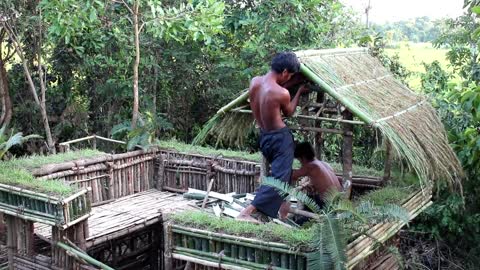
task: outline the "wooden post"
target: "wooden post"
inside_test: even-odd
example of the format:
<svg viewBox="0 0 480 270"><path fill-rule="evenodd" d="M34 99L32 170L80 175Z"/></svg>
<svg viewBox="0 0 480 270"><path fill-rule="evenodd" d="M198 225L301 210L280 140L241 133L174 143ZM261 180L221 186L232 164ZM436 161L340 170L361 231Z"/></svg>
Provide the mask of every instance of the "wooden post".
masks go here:
<svg viewBox="0 0 480 270"><path fill-rule="evenodd" d="M352 182L353 172L352 173L353 161L353 125L348 123L342 123L344 133L343 136L342 157L343 173L343 184L347 181ZM342 113L344 119L349 120L353 119L352 113L345 108L345 109ZM351 186L345 191L347 198L350 198L351 194Z"/></svg>
<svg viewBox="0 0 480 270"><path fill-rule="evenodd" d="M318 132L316 133L315 134L315 147L316 157L321 160L322 159L323 151L323 146L324 142L323 139L322 132ZM323 103L325 99L325 94L322 90L322 92L317 92L316 95L316 102L319 103ZM320 119L315 122L315 127L320 128L322 123ZM316 115L321 117L324 114L320 112L320 113ZM324 108L320 108L320 110L322 109Z"/></svg>
<svg viewBox="0 0 480 270"><path fill-rule="evenodd" d="M164 265L163 269L174 269L173 266L172 250L173 234L169 225L170 223L166 220L163 224L163 245L164 249L163 251Z"/></svg>
<svg viewBox="0 0 480 270"><path fill-rule="evenodd" d="M34 240L33 242L34 237L33 235L34 231L33 222L29 221L16 217L14 217L15 228L17 244L16 247L18 254L29 256L33 255L34 251Z"/></svg>
<svg viewBox="0 0 480 270"><path fill-rule="evenodd" d="M93 149L97 149L97 144L96 135L93 135L92 143L92 147Z"/></svg>
<svg viewBox="0 0 480 270"><path fill-rule="evenodd" d="M7 227L7 251L9 270L14 270L14 256L17 252L17 241L16 237L17 235L16 231L17 229L15 225L15 217L10 215L5 214L5 219Z"/></svg>
<svg viewBox="0 0 480 270"><path fill-rule="evenodd" d="M392 147L390 142L386 137L385 139L385 148L386 146L384 169L384 174L383 178L382 185L385 185L389 180L391 176L392 159L393 159L392 151Z"/></svg>
<svg viewBox="0 0 480 270"><path fill-rule="evenodd" d="M154 178L155 188L159 190L163 190L165 177L164 172L165 168L164 167L164 158L162 153L159 153L155 159L155 169Z"/></svg>

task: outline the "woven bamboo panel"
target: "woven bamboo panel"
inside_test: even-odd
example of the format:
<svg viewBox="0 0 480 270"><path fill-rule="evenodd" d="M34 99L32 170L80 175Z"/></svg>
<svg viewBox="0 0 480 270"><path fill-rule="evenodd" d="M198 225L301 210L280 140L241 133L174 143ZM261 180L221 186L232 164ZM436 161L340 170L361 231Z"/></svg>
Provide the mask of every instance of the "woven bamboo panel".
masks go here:
<svg viewBox="0 0 480 270"><path fill-rule="evenodd" d="M81 188L90 188L90 194L92 203L94 204L119 198L154 188L155 177L154 176L155 158L158 154L153 151L135 151L122 154L109 155L104 157L88 159L75 162L70 162L57 166L59 170L51 169L52 165L43 169L49 173L45 175L39 171L34 172L40 180L45 179L57 179L77 186Z"/></svg>
<svg viewBox="0 0 480 270"><path fill-rule="evenodd" d="M181 190L185 190L189 188L193 188L203 190L207 190L208 182L207 176L208 172L208 163L215 162L224 170L213 170L213 176L215 180L212 190L217 192L226 193L234 192L241 193L254 192L258 184L258 180L260 173L260 164L253 162L239 160L220 158L162 150L163 168L163 186Z"/></svg>
<svg viewBox="0 0 480 270"><path fill-rule="evenodd" d="M17 187L0 184L0 212L32 221L50 225L58 226L65 228L72 225L81 220L87 218L91 208L91 204L87 195L87 189L84 189L66 198L60 198L23 189Z"/></svg>

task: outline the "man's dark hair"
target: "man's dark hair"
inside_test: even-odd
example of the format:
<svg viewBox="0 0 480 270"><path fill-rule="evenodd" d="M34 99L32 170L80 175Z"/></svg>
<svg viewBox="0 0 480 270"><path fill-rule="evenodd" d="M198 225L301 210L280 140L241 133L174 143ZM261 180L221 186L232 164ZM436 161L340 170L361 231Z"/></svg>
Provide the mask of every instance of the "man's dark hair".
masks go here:
<svg viewBox="0 0 480 270"><path fill-rule="evenodd" d="M294 153L294 157L298 159L299 158L303 158L309 161L310 161L314 160L315 156L315 154L314 150L312 146L309 142L303 142L296 144L296 145Z"/></svg>
<svg viewBox="0 0 480 270"><path fill-rule="evenodd" d="M282 73L285 69L290 73L295 73L299 71L300 67L300 63L296 55L292 52L283 52L276 54L271 63L271 69L277 73Z"/></svg>

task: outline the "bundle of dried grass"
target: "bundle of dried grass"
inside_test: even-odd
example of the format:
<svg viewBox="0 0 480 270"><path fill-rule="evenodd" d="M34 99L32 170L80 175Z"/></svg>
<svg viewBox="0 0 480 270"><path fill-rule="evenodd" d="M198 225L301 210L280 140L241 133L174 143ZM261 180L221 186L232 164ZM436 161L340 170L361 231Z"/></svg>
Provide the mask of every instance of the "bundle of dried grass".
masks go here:
<svg viewBox="0 0 480 270"><path fill-rule="evenodd" d="M243 146L247 135L255 129L254 120L251 114L234 113L233 109L248 106L248 90L244 90L242 94L222 108L218 110L216 114L207 122L197 136L193 140L193 145L200 145L204 143L209 136L215 137L216 143L217 146L222 143L230 145Z"/></svg>

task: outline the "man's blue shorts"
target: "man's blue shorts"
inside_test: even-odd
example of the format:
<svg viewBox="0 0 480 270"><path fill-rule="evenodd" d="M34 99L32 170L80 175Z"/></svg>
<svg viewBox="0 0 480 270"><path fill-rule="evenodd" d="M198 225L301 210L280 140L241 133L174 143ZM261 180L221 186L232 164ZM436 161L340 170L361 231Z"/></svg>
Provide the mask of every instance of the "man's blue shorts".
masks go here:
<svg viewBox="0 0 480 270"><path fill-rule="evenodd" d="M291 177L292 167L294 156L294 145L292 132L286 127L277 130L266 132L261 131L260 138L260 150L271 166L271 176L286 183L290 183ZM280 196L275 188L262 185L258 188L252 204L258 210L271 217L277 218L278 214L278 211L284 199Z"/></svg>

